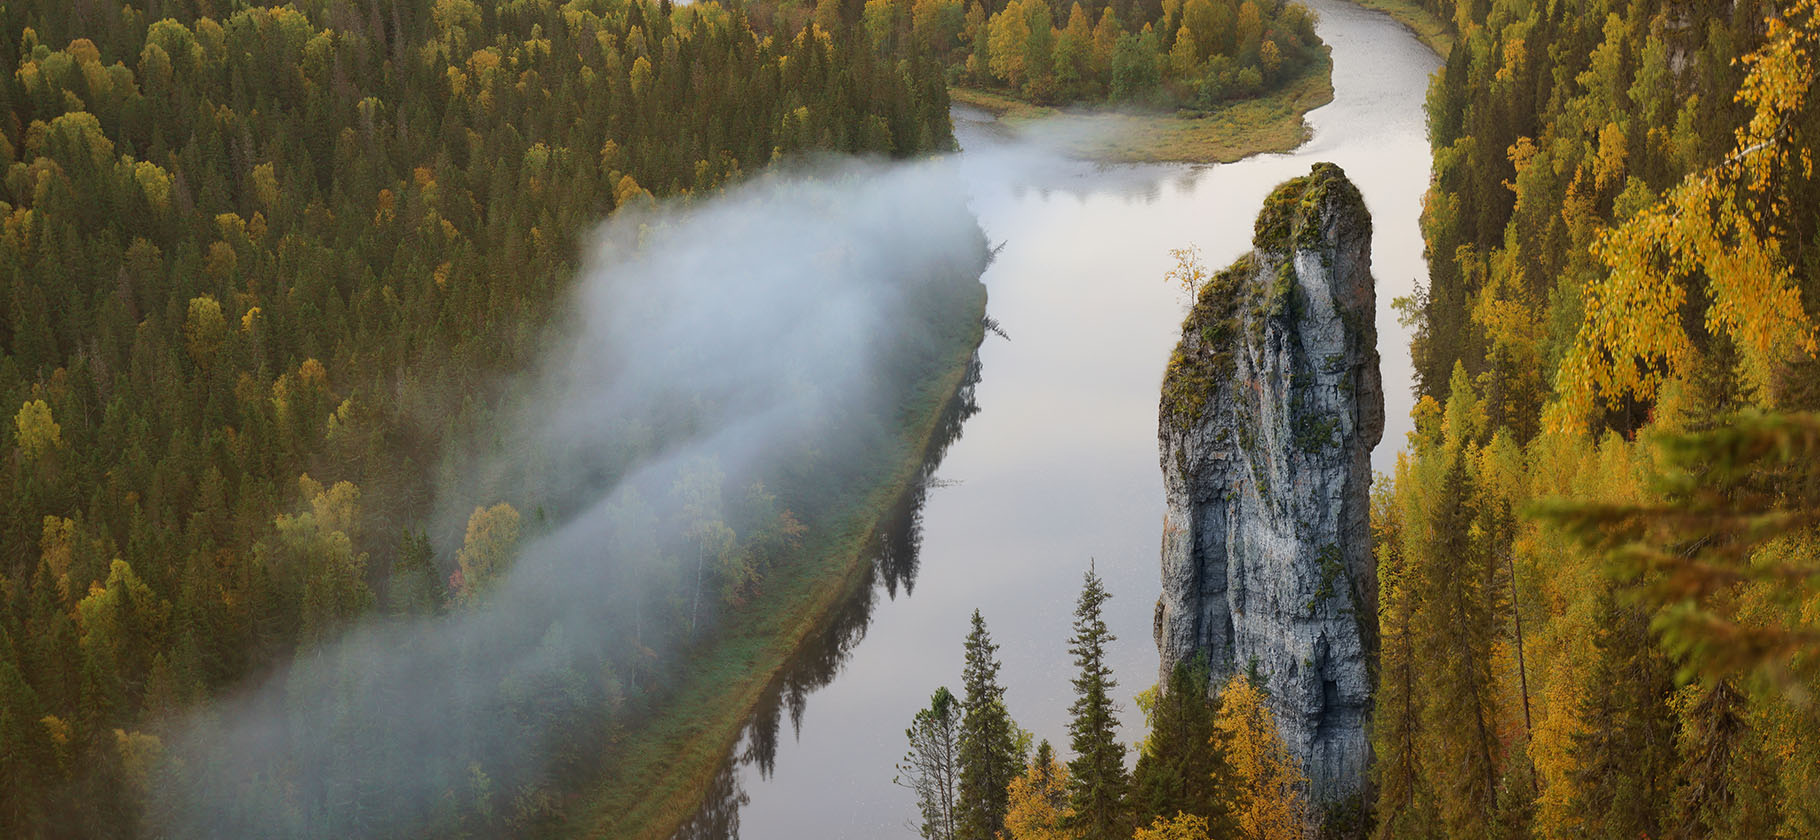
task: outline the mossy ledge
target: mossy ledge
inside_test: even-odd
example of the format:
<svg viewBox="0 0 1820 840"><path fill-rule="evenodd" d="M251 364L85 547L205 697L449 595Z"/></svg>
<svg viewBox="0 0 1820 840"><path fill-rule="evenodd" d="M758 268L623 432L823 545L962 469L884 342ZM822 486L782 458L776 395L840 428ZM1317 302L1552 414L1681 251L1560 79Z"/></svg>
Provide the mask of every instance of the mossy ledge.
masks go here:
<svg viewBox="0 0 1820 840"><path fill-rule="evenodd" d="M1253 245L1257 250L1286 255L1290 250L1309 250L1322 246L1322 231L1342 213L1354 218L1347 221L1362 224L1366 235L1370 233L1370 216L1365 210L1363 196L1336 164L1321 161L1312 167L1310 174L1289 180L1280 185L1267 197L1254 225Z"/></svg>

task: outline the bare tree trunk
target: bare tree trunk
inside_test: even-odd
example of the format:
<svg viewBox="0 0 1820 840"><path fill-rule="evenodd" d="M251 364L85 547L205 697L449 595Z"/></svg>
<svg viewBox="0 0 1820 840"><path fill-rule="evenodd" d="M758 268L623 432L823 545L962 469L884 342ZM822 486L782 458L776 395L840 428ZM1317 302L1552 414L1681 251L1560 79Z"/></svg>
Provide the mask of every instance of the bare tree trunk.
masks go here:
<svg viewBox="0 0 1820 840"><path fill-rule="evenodd" d="M1515 625L1515 635L1516 651L1519 669L1520 687L1524 713L1526 738L1531 735L1532 727L1530 701L1527 686L1523 633L1521 621L1520 603L1518 597L1514 566L1514 557L1507 552L1506 556L1511 590L1512 608Z"/></svg>

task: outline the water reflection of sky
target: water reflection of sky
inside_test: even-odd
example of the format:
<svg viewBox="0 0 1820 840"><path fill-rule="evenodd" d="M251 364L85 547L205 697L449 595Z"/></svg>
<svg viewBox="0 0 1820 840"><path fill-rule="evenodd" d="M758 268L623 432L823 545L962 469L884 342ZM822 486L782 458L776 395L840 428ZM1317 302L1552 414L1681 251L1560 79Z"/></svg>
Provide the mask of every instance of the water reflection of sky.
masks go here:
<svg viewBox="0 0 1820 840"><path fill-rule="evenodd" d="M991 241L1005 246L987 275L991 310L1011 339L989 337L981 352L978 409L942 463L922 511L920 566L912 597L881 592L841 622L840 655L817 654L809 672L826 671L778 698L781 723L768 775L753 761L737 763L709 797L720 804L695 834L756 840L915 837L912 796L891 783L909 719L937 685L957 686L967 614L980 607L1001 647L1008 705L1020 724L1066 751L1065 723L1073 668L1065 652L1075 594L1090 556L1113 594L1106 618L1119 639L1110 652L1124 702L1124 739L1141 738L1141 721L1130 696L1154 682L1157 659L1151 632L1163 498L1155 438L1158 386L1184 310L1181 293L1163 281L1173 247L1198 246L1211 269L1225 265L1249 248L1252 221L1267 191L1322 159L1338 163L1359 186L1374 217L1374 270L1388 423L1372 464L1388 473L1409 428L1411 370L1405 333L1389 303L1426 274L1417 220L1430 165L1421 106L1437 57L1389 19L1334 0L1311 0L1321 17L1320 34L1334 48L1336 101L1310 115L1315 138L1295 154L1263 156L1229 165L1100 167L1028 153L1029 140L1012 140L976 122L978 114L956 113L974 206Z"/></svg>

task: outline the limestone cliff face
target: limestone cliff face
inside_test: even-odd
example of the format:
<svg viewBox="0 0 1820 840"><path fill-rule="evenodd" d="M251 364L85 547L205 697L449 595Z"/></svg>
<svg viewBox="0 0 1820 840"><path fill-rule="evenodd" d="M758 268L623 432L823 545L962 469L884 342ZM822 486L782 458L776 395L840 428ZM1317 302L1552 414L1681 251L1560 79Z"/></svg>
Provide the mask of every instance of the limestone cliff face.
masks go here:
<svg viewBox="0 0 1820 840"><path fill-rule="evenodd" d="M1370 270L1371 221L1359 193L1338 167L1324 163L1275 190L1257 220L1253 252L1207 282L1187 320L1164 382L1158 439L1167 495L1155 633L1165 675L1180 661L1206 656L1216 688L1234 673L1254 669L1265 678L1282 736L1310 779L1312 799L1319 805L1336 804L1364 791L1369 750L1365 725L1371 704L1368 662L1376 651L1376 587L1368 518L1371 450L1382 436L1384 411L1375 332L1375 292Z"/></svg>

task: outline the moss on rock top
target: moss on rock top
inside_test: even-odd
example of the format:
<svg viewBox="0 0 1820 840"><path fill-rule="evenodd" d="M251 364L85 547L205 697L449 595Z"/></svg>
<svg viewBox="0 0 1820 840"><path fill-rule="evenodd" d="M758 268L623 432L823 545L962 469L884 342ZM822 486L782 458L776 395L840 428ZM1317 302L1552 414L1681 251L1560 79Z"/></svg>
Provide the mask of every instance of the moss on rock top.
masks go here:
<svg viewBox="0 0 1820 840"><path fill-rule="evenodd" d="M1369 236L1371 222L1361 194L1338 165L1322 162L1314 165L1309 174L1285 181L1268 195L1254 225L1254 250L1210 278L1199 290L1194 305L1184 320L1182 338L1170 358L1162 388L1163 415L1183 424L1196 422L1219 387L1234 371L1234 357L1249 326L1260 334L1263 320L1275 316L1294 316L1295 274L1293 252L1326 248L1325 231L1334 230L1334 222L1342 215L1344 224Z"/></svg>
<svg viewBox="0 0 1820 840"><path fill-rule="evenodd" d="M1278 186L1266 199L1254 225L1253 245L1259 252L1287 254L1293 250L1309 250L1319 246L1322 233L1337 214L1347 213L1369 233L1370 220L1361 195L1339 166L1325 161L1314 165L1309 175L1291 179Z"/></svg>

